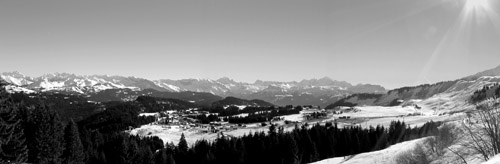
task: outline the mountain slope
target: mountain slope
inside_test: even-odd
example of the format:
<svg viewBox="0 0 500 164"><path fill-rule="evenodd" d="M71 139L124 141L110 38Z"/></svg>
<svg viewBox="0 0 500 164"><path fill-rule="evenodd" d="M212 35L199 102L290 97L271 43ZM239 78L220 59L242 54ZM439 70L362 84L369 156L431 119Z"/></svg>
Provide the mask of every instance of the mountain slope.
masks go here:
<svg viewBox="0 0 500 164"><path fill-rule="evenodd" d="M163 98L144 96L140 96L134 101L140 104L143 109L141 112L158 112L168 110L176 110L194 108L198 108L201 106L187 101L177 99L167 98Z"/></svg>
<svg viewBox="0 0 500 164"><path fill-rule="evenodd" d="M100 92L89 94L88 97L89 100L101 102L112 101L131 101L135 100L140 96L146 96L162 98L173 99L177 99L204 106L210 106L214 102L222 99L223 98L209 93L195 92L185 91L187 92L162 92L151 89L147 89L138 91L136 91L129 89L109 89Z"/></svg>
<svg viewBox="0 0 500 164"><path fill-rule="evenodd" d="M256 99L252 100L247 100L234 97L226 97L225 99L217 101L213 103L212 102L212 106L250 106L265 107L274 106L273 104L265 101Z"/></svg>
<svg viewBox="0 0 500 164"><path fill-rule="evenodd" d="M462 79L465 80L475 80L481 77L490 76L500 76L500 65L496 67L491 69L480 72L470 76L468 76Z"/></svg>
<svg viewBox="0 0 500 164"><path fill-rule="evenodd" d="M433 107L435 109L451 109L456 106L468 106L475 101L481 100L492 96L500 95L500 89L498 89L498 84L500 81L500 66L498 67L456 80L441 82L433 84L426 84L410 87L404 87L388 91L387 93L376 98L372 97L368 97L361 95L355 95L349 96L329 105L328 108L333 108L337 106L369 105L374 105L387 106L398 105L404 101L415 100L423 100L421 104L426 104ZM444 103L448 105L444 106L442 103L444 99L449 100Z"/></svg>

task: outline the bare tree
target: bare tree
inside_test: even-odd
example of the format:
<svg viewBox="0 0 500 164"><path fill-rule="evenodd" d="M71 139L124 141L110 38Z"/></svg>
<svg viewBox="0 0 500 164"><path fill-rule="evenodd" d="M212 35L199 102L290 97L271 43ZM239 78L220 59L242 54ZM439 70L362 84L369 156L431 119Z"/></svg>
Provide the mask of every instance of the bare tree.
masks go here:
<svg viewBox="0 0 500 164"><path fill-rule="evenodd" d="M422 145L418 144L413 148L409 150L401 152L394 158L394 162L398 164L428 164L431 162L428 158L428 154L426 154L424 150Z"/></svg>
<svg viewBox="0 0 500 164"><path fill-rule="evenodd" d="M487 160L491 157L499 153L500 153L500 103L499 99L491 99L476 105L476 111L473 113L462 123L466 134L469 139L467 146L477 153L481 155L484 160Z"/></svg>
<svg viewBox="0 0 500 164"><path fill-rule="evenodd" d="M462 162L466 164L467 164L467 161L464 154L461 150L454 148L452 148L452 145L461 143L463 140L463 132L461 129L457 128L452 124L444 124L439 128L439 132L435 138L436 141L437 139L437 146L438 150L436 154L440 156L444 155L444 150L447 150L459 157Z"/></svg>

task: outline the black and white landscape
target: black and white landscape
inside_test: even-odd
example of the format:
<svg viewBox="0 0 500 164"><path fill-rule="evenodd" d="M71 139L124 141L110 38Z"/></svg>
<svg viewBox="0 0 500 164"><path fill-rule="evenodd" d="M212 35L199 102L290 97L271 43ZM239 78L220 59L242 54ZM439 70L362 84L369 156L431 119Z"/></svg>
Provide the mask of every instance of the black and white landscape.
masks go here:
<svg viewBox="0 0 500 164"><path fill-rule="evenodd" d="M500 163L500 2L493 0L267 0L184 0L105 0L68 1L56 0L2 0L0 4L0 164L291 164L437 164L446 163L487 164Z"/></svg>
<svg viewBox="0 0 500 164"><path fill-rule="evenodd" d="M267 101L277 105L308 105L325 106L338 100L348 95L358 93L383 93L387 90L380 85L360 84L354 85L344 81L336 81L326 77L318 79L302 80L298 82L294 81L290 82L264 81L258 80L253 83L238 82L226 77L215 80L207 79L194 79L172 80L165 79L159 80L150 80L142 78L117 76L95 75L86 76L64 73L48 74L38 77L32 77L26 76L18 72L11 72L7 73L2 73L0 77L8 82L22 87L27 92L41 91L42 92L56 92L77 95L87 96L90 100L103 101L103 97L95 96L101 93L124 93L117 97L105 97L104 100L133 100L138 96L144 94L153 94L153 92L174 92L178 93L191 92L200 92L209 93L211 97L219 97L219 99L230 96L248 99L259 99ZM150 92L144 91L149 89L149 90L155 90ZM189 101L197 102L195 99Z"/></svg>

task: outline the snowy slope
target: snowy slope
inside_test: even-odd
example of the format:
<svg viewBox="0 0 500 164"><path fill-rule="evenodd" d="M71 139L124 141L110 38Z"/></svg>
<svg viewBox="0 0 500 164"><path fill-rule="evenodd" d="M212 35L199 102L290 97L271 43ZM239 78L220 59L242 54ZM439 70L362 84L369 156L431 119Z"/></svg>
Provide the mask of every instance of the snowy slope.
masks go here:
<svg viewBox="0 0 500 164"><path fill-rule="evenodd" d="M498 155L497 155L493 157L487 161L482 163L483 164L500 164L500 154Z"/></svg>
<svg viewBox="0 0 500 164"><path fill-rule="evenodd" d="M312 163L313 164L396 164L394 157L400 152L404 151L409 150L418 144L424 141L429 138L423 138L404 142L393 145L385 149L377 151L365 153L360 154L349 157L343 158L345 157L339 157L327 159L320 161Z"/></svg>
<svg viewBox="0 0 500 164"><path fill-rule="evenodd" d="M35 93L35 91L31 90L21 87L14 85L8 85L6 86L5 87L6 91L10 93L19 92L30 93Z"/></svg>

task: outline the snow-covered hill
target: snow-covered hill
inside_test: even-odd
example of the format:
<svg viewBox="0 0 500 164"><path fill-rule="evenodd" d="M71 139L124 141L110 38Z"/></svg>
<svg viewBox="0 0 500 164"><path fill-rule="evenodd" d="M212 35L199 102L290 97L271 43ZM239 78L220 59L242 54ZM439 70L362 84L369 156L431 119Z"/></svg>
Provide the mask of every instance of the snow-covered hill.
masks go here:
<svg viewBox="0 0 500 164"><path fill-rule="evenodd" d="M393 145L387 148L382 150L364 153L359 154L348 157L339 157L327 159L320 161L312 163L313 164L397 164L395 159L397 154L401 152L407 151L428 139L429 138L423 138L404 142Z"/></svg>
<svg viewBox="0 0 500 164"><path fill-rule="evenodd" d="M467 109L473 106L470 102L471 98L475 91L481 90L484 86L491 86L500 82L500 76L484 76L478 78L467 80L469 79L461 79L453 81L442 82L434 84L428 84L411 87L405 87L388 91L386 94L375 96L353 95L346 98L342 99L343 104L366 105L370 105L391 106L417 99L422 101L417 104L428 106L434 110L445 111L451 111ZM335 104L329 106L329 108L333 108Z"/></svg>

